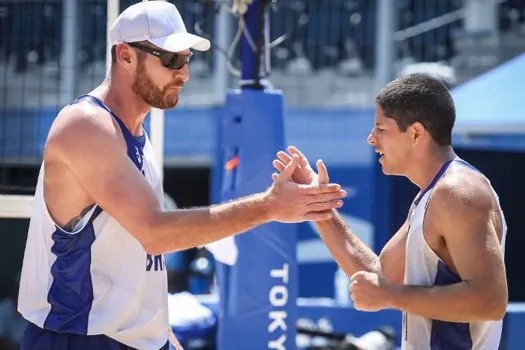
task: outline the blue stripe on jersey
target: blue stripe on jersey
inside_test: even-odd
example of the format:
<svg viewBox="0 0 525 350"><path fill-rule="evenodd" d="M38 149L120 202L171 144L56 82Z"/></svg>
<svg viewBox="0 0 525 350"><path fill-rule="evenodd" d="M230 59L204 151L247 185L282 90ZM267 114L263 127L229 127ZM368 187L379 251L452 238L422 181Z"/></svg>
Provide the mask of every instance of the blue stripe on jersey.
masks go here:
<svg viewBox="0 0 525 350"><path fill-rule="evenodd" d="M472 349L472 338L470 332L470 327L469 323L448 322L436 320L432 320L430 347L431 350L463 350ZM434 285L450 285L456 283L461 282L461 278L447 267L442 261L439 261L437 267L437 273L435 278Z"/></svg>
<svg viewBox="0 0 525 350"><path fill-rule="evenodd" d="M424 195L434 187L441 178L452 162L454 160L450 160L445 163L442 166L439 170L434 177L431 182L425 190L421 192L419 196L414 200L414 205L418 205L421 199Z"/></svg>
<svg viewBox="0 0 525 350"><path fill-rule="evenodd" d="M458 158L454 161L456 161L461 164L473 170L481 173L478 169L469 163L462 159Z"/></svg>
<svg viewBox="0 0 525 350"><path fill-rule="evenodd" d="M52 306L44 324L45 329L76 334L87 334L89 315L94 298L92 281L90 272L91 258L91 247L96 238L93 226L93 220L103 211L98 205L86 226L80 231L74 234L65 233L57 227L56 231L52 234L53 245L50 251L58 257L51 268L53 281L48 294L48 302ZM85 100L102 108L108 112L120 126L127 146L127 155L143 175L143 151L146 139L145 133L141 136L135 137L126 127L119 117L114 113L99 99L90 95L83 95L74 100L71 104ZM154 264L157 266L157 259Z"/></svg>
<svg viewBox="0 0 525 350"><path fill-rule="evenodd" d="M430 346L431 350L451 349L452 350L464 350L472 348L472 337L470 333L470 323L447 322L437 320L433 320L432 323ZM461 278L447 267L442 261L438 261L437 272L435 279L434 285L450 285L456 283L461 282ZM454 161L475 171L479 172L479 170L467 162L457 157Z"/></svg>
<svg viewBox="0 0 525 350"><path fill-rule="evenodd" d="M65 233L59 228L52 234L53 244L51 251L57 258L51 268L51 273L53 281L48 294L48 301L51 305L51 309L44 323L44 328L59 332L66 332L76 334L87 334L89 315L94 297L93 292L93 286L90 272L91 258L91 247L96 238L93 225L94 220L103 210L97 206L87 224L78 232L74 234Z"/></svg>
<svg viewBox="0 0 525 350"><path fill-rule="evenodd" d="M431 182L425 190L421 192L419 196L414 200L414 205L418 205L422 197L430 190L434 187L441 178L448 168L452 162L457 162L469 168L478 172L479 172L479 170L467 162L460 158L456 157L456 158L450 160L444 163L432 180Z"/></svg>

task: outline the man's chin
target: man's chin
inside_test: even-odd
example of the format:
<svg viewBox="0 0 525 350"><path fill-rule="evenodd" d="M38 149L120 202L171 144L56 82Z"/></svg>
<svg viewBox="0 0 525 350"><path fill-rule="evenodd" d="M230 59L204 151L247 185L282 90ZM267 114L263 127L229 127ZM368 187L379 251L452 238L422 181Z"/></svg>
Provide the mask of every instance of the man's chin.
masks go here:
<svg viewBox="0 0 525 350"><path fill-rule="evenodd" d="M175 107L178 103L178 97L177 99L169 101L165 101L161 104L156 105L152 105L153 109L154 108L165 110L171 109Z"/></svg>
<svg viewBox="0 0 525 350"><path fill-rule="evenodd" d="M170 109L176 107L179 101L179 97L178 95L172 98L170 97L166 103L166 107L163 109Z"/></svg>
<svg viewBox="0 0 525 350"><path fill-rule="evenodd" d="M385 167L383 164L382 166L382 171L384 175L393 176L405 176L401 171L397 171L394 169L387 167L389 166Z"/></svg>
<svg viewBox="0 0 525 350"><path fill-rule="evenodd" d="M386 165L382 162L380 162L381 168L384 175L393 175L392 171L391 170L388 165Z"/></svg>

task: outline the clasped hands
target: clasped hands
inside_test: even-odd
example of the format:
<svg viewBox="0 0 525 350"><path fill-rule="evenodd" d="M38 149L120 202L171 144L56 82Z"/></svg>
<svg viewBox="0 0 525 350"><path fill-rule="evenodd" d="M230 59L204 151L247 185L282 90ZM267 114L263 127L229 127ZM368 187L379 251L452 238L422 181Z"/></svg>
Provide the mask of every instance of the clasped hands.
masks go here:
<svg viewBox="0 0 525 350"><path fill-rule="evenodd" d="M273 187L293 183L309 191L310 196L323 195L318 197L319 202L307 204L304 208L310 208L305 211L304 220L319 221L330 219L333 215L332 209L342 207L342 199L346 196L346 192L337 184L329 184L329 178L326 166L321 159L316 162L317 174L311 167L305 155L300 152L295 146L289 146L286 151L279 151L272 164L276 171L272 176L274 182ZM349 288L353 302L355 308L364 311L375 311L393 306L391 302L392 297L400 287L387 280L382 276L376 273L363 271L358 271L351 276Z"/></svg>
<svg viewBox="0 0 525 350"><path fill-rule="evenodd" d="M277 157L272 164L277 171L272 175L273 182L265 194L265 201L268 205L270 215L269 219L273 221L286 222L319 221L331 219L333 215L333 209L340 208L343 204L342 200L346 197L346 193L339 184L329 183L328 173L325 165L320 159L317 163L318 174L312 169L304 155L296 147L288 147L288 152L281 151L277 153Z"/></svg>

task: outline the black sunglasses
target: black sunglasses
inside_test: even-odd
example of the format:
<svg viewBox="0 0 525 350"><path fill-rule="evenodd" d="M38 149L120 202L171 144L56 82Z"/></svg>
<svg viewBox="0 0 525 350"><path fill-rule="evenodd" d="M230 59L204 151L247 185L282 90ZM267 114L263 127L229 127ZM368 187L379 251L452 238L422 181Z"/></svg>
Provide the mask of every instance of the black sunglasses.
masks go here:
<svg viewBox="0 0 525 350"><path fill-rule="evenodd" d="M185 54L175 53L166 51L162 51L140 44L132 42L127 44L135 48L139 49L152 55L159 58L163 66L170 69L178 70L182 68L190 62L190 58L194 53Z"/></svg>

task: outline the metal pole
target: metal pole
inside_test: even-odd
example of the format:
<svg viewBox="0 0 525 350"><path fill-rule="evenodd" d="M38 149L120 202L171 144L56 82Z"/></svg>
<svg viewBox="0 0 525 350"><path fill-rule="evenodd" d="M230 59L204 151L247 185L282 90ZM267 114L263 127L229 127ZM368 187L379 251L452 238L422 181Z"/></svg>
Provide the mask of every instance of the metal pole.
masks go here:
<svg viewBox="0 0 525 350"><path fill-rule="evenodd" d="M164 133L165 115L165 111L161 109L152 108L150 112L150 138L153 151L158 167L161 183L163 183L164 154Z"/></svg>
<svg viewBox="0 0 525 350"><path fill-rule="evenodd" d="M479 32L484 31L494 33L498 31L498 1L494 0L465 0L465 18L464 27L469 32Z"/></svg>
<svg viewBox="0 0 525 350"><path fill-rule="evenodd" d="M62 49L60 81L60 98L59 100L61 104L66 104L73 99L75 91L76 49L76 39L77 33L76 26L77 6L78 1L76 0L63 1L62 39Z"/></svg>
<svg viewBox="0 0 525 350"><path fill-rule="evenodd" d="M396 30L395 19L396 21L396 12L395 5L393 0L376 0L377 8L377 14L375 66L375 93L377 94L385 84L391 81L395 74L394 70L395 50L394 34ZM390 214L391 202L391 186L389 180L382 173L381 167L376 163L374 170L374 197L376 205L374 212L374 251L379 252L387 241L391 234L391 227L392 219Z"/></svg>
<svg viewBox="0 0 525 350"><path fill-rule="evenodd" d="M264 79L268 77L270 69L269 58L267 52L269 44L268 15L268 0L253 0L253 3L248 6L248 10L243 17L246 30L241 39L240 46L242 68L240 84L242 88L260 89L264 89Z"/></svg>
<svg viewBox="0 0 525 350"><path fill-rule="evenodd" d="M160 177L162 183L163 179L164 157L164 110L155 108L152 108L150 112L150 138L152 147L159 170Z"/></svg>
<svg viewBox="0 0 525 350"><path fill-rule="evenodd" d="M216 51L213 53L214 75L214 81L215 85L214 89L215 99L214 97L215 103L220 104L224 102L226 96L227 90L230 86L230 76L227 62L228 58ZM216 18L214 29L214 40L217 47L226 48L229 46L232 40L232 24L230 15L222 6Z"/></svg>
<svg viewBox="0 0 525 350"><path fill-rule="evenodd" d="M119 0L107 0L107 34L111 26L118 16L120 12L120 5ZM107 42L106 47L106 68L108 73L111 65L111 44L107 37L106 38Z"/></svg>
<svg viewBox="0 0 525 350"><path fill-rule="evenodd" d="M396 14L397 9L393 0L376 0L377 6L376 48L375 61L375 91L376 93L385 85L394 78L395 47L394 36L397 27L396 22L397 17Z"/></svg>

